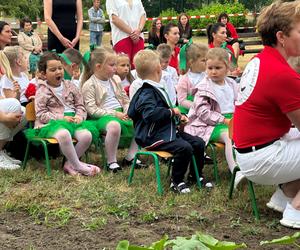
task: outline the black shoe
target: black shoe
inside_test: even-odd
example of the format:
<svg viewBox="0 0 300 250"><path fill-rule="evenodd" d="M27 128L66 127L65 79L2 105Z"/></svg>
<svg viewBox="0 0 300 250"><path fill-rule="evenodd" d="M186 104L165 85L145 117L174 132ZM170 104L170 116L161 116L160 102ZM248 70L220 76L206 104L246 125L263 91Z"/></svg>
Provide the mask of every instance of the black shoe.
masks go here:
<svg viewBox="0 0 300 250"><path fill-rule="evenodd" d="M116 162L110 162L112 163L108 163L107 166L108 171L113 172L111 173L116 173L122 170L122 167L121 166L115 167L117 168L113 168L109 167L114 163L118 163Z"/></svg>
<svg viewBox="0 0 300 250"><path fill-rule="evenodd" d="M178 184L175 184L172 180L170 187L171 190L176 193L183 194L190 193L191 191L187 185L183 182L182 182Z"/></svg>
<svg viewBox="0 0 300 250"><path fill-rule="evenodd" d="M207 188L212 188L214 187L213 183L207 180L202 176L199 177L201 185L201 186ZM187 178L187 185L190 186L195 185L197 184L196 177L194 176L189 175Z"/></svg>
<svg viewBox="0 0 300 250"><path fill-rule="evenodd" d="M135 159L129 160L128 161L125 157L122 162L122 166L125 167L131 167L133 163L133 160ZM135 165L135 169L147 168L148 166L145 164L144 164L138 160L137 161Z"/></svg>
<svg viewBox="0 0 300 250"><path fill-rule="evenodd" d="M214 163L212 159L213 158L211 158L207 155L205 155L204 158L204 164L208 164L209 165Z"/></svg>

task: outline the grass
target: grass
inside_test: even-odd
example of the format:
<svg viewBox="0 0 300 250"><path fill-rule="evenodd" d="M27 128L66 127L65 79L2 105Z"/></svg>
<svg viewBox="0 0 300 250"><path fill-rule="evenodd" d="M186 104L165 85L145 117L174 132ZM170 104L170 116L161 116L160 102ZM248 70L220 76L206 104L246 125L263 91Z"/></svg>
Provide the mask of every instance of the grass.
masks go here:
<svg viewBox="0 0 300 250"><path fill-rule="evenodd" d="M205 231L220 239L229 237L231 241L253 243L252 249L256 248L256 243L261 240L270 239L288 234L292 231L279 226L278 220L281 216L266 209L265 204L275 188L259 186L255 187L262 220L257 222L252 215L252 211L246 188L242 186L239 191L235 191L233 200L228 200L227 196L229 185L229 174L222 154L219 155L220 172L222 183L211 190L204 189L198 190L195 186L190 195L176 195L168 190L168 181L165 176L167 167L162 165L162 176L165 194L161 197L156 194L155 172L151 163L150 168L136 171L132 185L128 187L127 180L129 173L129 168L118 174L107 173L103 170L102 174L94 178L65 176L60 168L60 159L52 160L53 172L51 177L47 176L43 164L33 160L29 161L29 166L25 171L19 170L14 171L0 170L0 219L2 214L11 215L20 214L29 219L31 225L21 225L23 227L39 225L48 230L52 228L68 228L68 230L77 230L91 232L105 232L111 229L120 231L116 236L113 242L102 240L97 244L113 249L119 239L129 239L138 244L145 244L157 240L165 233L174 236L187 236L198 230ZM136 230L140 227L145 233L154 227L156 234L148 235L148 237L138 237L139 233L131 233L127 230ZM95 164L101 162L98 152L91 152L90 157ZM205 174L212 180L212 166L205 166ZM120 150L119 160L123 159L124 150ZM38 240L33 238L33 242L38 245Z"/></svg>
<svg viewBox="0 0 300 250"><path fill-rule="evenodd" d="M12 171L0 170L0 239L6 236L5 241L0 241L0 249L7 249L17 248L24 249L114 249L118 241L126 239L133 243L140 245L148 245L152 242L158 240L165 234L172 238L191 235L197 231L208 233L221 240L227 240L247 243L250 249L282 249L258 246L261 240L268 240L292 233L292 230L280 226L279 221L281 215L267 209L265 205L275 188L268 186L254 186L262 219L258 222L254 219L246 187L242 184L234 194L233 200L228 199L229 180L230 176L227 169L223 153L219 152L219 170L222 183L211 190L192 188L192 193L187 195L176 195L168 190L169 181L166 177L166 165L161 165L164 191L164 196L158 196L156 190L155 172L152 163L148 169L136 170L132 185L128 187L127 180L129 173L129 168L117 174L108 173L103 170L101 175L93 178L85 177L73 177L63 174L61 167L61 159L51 160L52 176L47 176L43 162L31 159L25 171L19 170ZM86 30L81 39L81 52L88 50L88 38ZM101 160L99 153L92 150L90 157L92 163L100 164ZM212 166L205 166L205 174L209 179L213 179ZM242 69L252 55L239 58ZM109 34L105 34L103 41L104 45L109 45ZM125 150L120 150L118 157L120 161L125 155ZM194 38L194 41L206 43L206 38ZM14 231L21 232L22 238L14 235ZM290 249L286 245L284 249Z"/></svg>

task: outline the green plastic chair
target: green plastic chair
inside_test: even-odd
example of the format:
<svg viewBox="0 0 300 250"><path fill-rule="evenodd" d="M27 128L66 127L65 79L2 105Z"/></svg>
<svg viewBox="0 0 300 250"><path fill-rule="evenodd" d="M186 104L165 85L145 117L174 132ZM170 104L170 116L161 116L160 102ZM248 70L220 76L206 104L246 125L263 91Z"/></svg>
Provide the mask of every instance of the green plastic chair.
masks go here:
<svg viewBox="0 0 300 250"><path fill-rule="evenodd" d="M258 210L255 193L253 186L253 182L248 179L247 178L248 190L251 201L252 209L253 209L253 213L256 219L259 220L260 218L259 210ZM229 195L229 199L232 199L232 197L234 189L234 183L236 175L237 172L241 170L240 169L239 166L236 166L233 171L231 178L230 184ZM233 119L231 119L229 125L229 135L230 139L232 139L233 131Z"/></svg>
<svg viewBox="0 0 300 250"><path fill-rule="evenodd" d="M260 216L257 205L255 193L253 186L253 182L248 179L247 180L248 186L248 190L251 201L252 209L253 209L253 213L256 219L259 220L260 218ZM241 170L240 169L238 166L236 166L233 171L231 178L230 185L229 195L229 199L233 199L232 198L234 187L234 183L236 175L237 172Z"/></svg>
<svg viewBox="0 0 300 250"><path fill-rule="evenodd" d="M160 171L159 158L157 157L165 158L169 159L168 170L168 176L170 171L171 165L171 161L173 157L174 156L170 153L165 151L138 151L135 155L128 180L128 184L131 185L134 174L134 171L138 157L138 156L143 155L151 156L153 159L155 168L156 176L157 187L157 191L159 195L163 195L163 190L161 182L161 175ZM192 163L194 167L197 183L198 188L201 188L202 186L199 178L199 174L196 162L194 155L192 157Z"/></svg>
<svg viewBox="0 0 300 250"><path fill-rule="evenodd" d="M213 142L209 142L207 146L207 148L210 148L211 152L211 157L213 161L213 172L215 180L217 185L220 183L220 179L218 169L217 156L217 152L218 148L220 149L224 149L224 145L223 143Z"/></svg>

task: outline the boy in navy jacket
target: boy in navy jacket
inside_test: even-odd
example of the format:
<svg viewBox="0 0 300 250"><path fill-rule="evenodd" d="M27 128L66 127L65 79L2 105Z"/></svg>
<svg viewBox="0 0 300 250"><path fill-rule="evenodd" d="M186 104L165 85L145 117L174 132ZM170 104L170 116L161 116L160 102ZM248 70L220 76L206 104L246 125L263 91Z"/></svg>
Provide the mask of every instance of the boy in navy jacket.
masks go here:
<svg viewBox="0 0 300 250"><path fill-rule="evenodd" d="M134 62L138 76L143 80L143 84L133 97L129 105L128 115L133 121L135 129L135 138L137 143L141 146L149 150L157 150L166 151L173 154L174 158L172 172L171 189L180 193L189 193L191 189L184 183L184 177L191 160L193 153L195 157L201 179L204 160L204 152L205 144L202 139L177 130L177 122L186 123L188 118L182 115L178 109L173 107L167 93L159 82L162 74L159 57L155 52L148 50L144 50L137 53L134 59ZM188 179L196 183L195 174L191 166Z"/></svg>

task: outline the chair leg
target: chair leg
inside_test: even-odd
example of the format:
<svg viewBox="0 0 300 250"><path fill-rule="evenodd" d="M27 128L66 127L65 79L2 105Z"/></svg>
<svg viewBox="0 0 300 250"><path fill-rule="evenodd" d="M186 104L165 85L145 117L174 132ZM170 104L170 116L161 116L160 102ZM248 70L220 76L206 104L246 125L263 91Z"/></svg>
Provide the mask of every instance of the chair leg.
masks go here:
<svg viewBox="0 0 300 250"><path fill-rule="evenodd" d="M194 155L192 155L192 162L194 169L194 170L196 177L197 185L200 190L202 187L202 185L200 181L200 178L197 165L196 160Z"/></svg>
<svg viewBox="0 0 300 250"><path fill-rule="evenodd" d="M232 173L231 177L230 186L229 195L229 199L233 199L232 198L234 187L234 183L236 175L237 172L241 170L240 169L238 166L235 166Z"/></svg>
<svg viewBox="0 0 300 250"><path fill-rule="evenodd" d="M136 153L134 157L130 172L130 174L128 180L128 181L129 186L132 182L132 181L134 174L134 170L136 163L136 162L138 158L138 153Z"/></svg>
<svg viewBox="0 0 300 250"><path fill-rule="evenodd" d="M163 195L163 191L161 183L160 171L159 160L156 154L153 153L152 155L154 160L155 167L156 173L157 187L158 193L159 195Z"/></svg>
<svg viewBox="0 0 300 250"><path fill-rule="evenodd" d="M213 165L214 171L214 175L216 183L217 184L221 183L220 182L220 180L218 172L217 159L215 146L213 144L209 143L208 145L210 148L212 153Z"/></svg>
<svg viewBox="0 0 300 250"><path fill-rule="evenodd" d="M29 154L30 146L30 142L31 141L27 140L26 150L25 152L24 159L22 165L22 169L25 170L27 163Z"/></svg>
<svg viewBox="0 0 300 250"><path fill-rule="evenodd" d="M259 220L260 218L259 211L258 211L256 199L254 190L252 181L248 180L247 179L248 183L248 189L251 200L252 208L253 209L253 213L256 219Z"/></svg>
<svg viewBox="0 0 300 250"><path fill-rule="evenodd" d="M49 156L48 151L47 144L46 142L42 140L41 142L43 146L45 155L45 160L47 172L48 177L49 176L51 176L51 168L49 160Z"/></svg>

